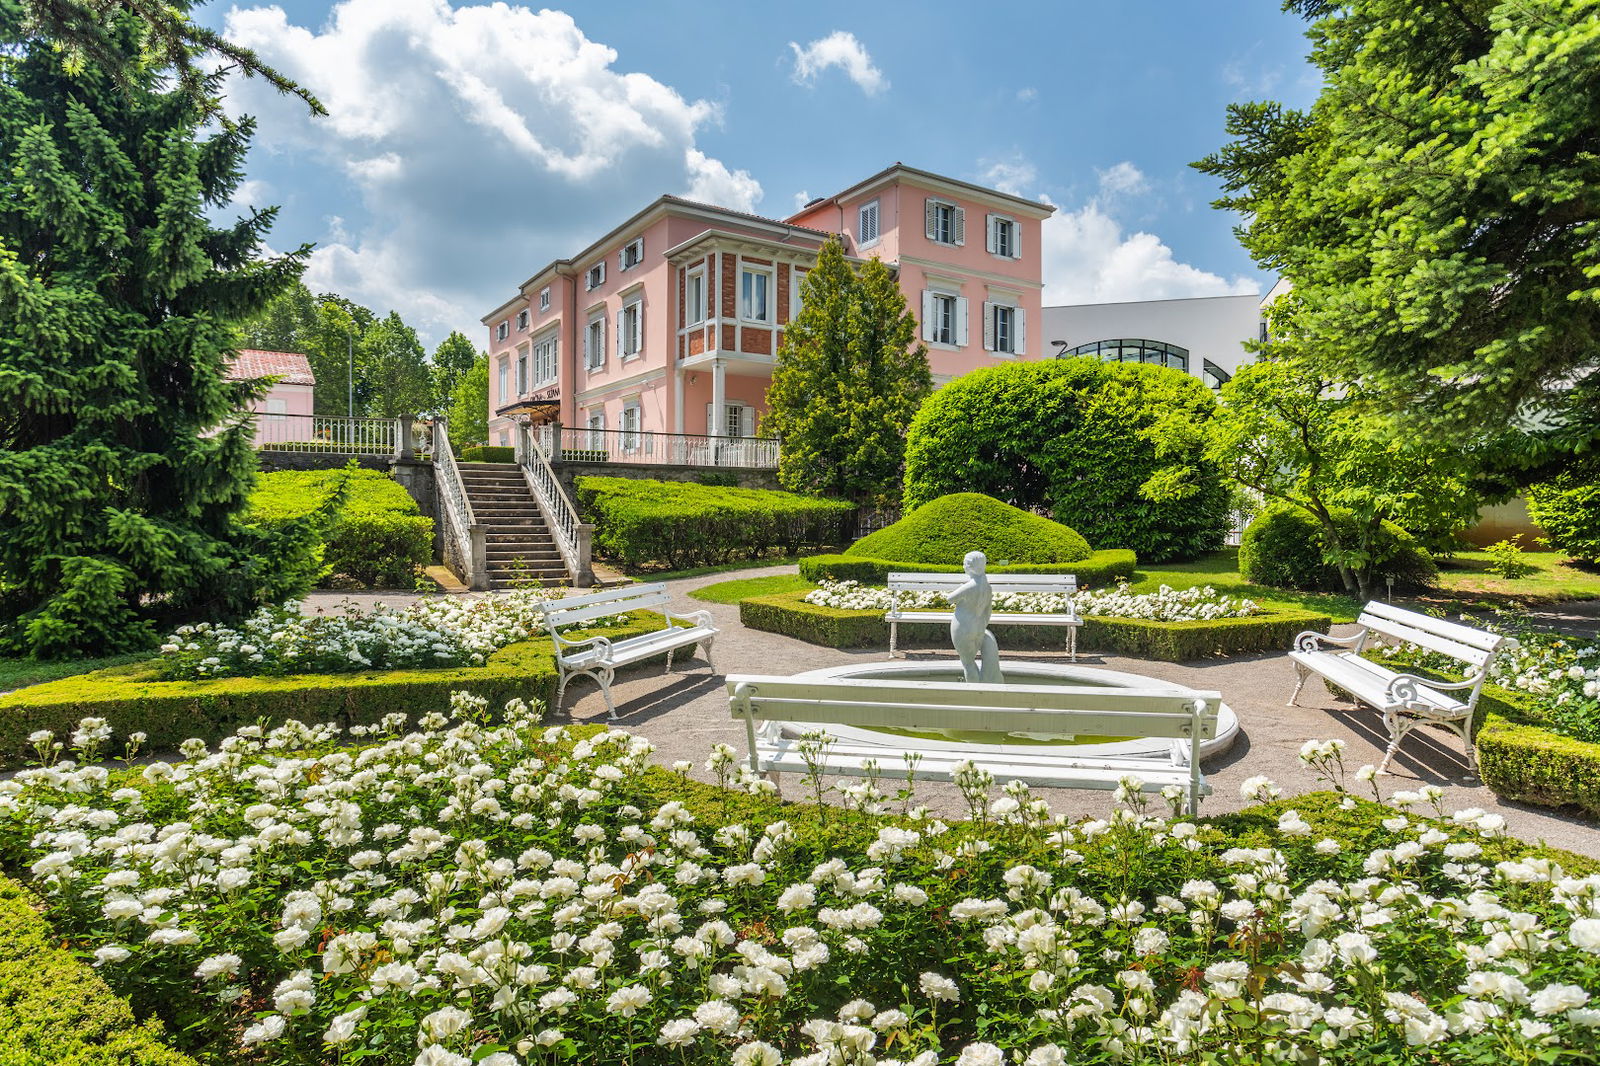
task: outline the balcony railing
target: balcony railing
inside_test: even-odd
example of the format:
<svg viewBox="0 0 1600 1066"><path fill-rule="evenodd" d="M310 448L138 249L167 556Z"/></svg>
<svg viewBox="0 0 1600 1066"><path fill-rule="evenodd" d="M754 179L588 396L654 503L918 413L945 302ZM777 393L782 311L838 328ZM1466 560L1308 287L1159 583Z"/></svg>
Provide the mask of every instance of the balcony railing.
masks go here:
<svg viewBox="0 0 1600 1066"><path fill-rule="evenodd" d="M432 436L423 425L410 419L390 418L358 418L289 414L256 413L252 416L255 426L255 444L259 450L311 453L344 454L402 457L408 453L425 458L432 453Z"/></svg>
<svg viewBox="0 0 1600 1066"><path fill-rule="evenodd" d="M653 432L562 427L558 430L547 425L539 428L537 435L539 447L552 461L567 462L777 469L780 451L779 441L773 438L727 437ZM555 438L559 432L559 447Z"/></svg>

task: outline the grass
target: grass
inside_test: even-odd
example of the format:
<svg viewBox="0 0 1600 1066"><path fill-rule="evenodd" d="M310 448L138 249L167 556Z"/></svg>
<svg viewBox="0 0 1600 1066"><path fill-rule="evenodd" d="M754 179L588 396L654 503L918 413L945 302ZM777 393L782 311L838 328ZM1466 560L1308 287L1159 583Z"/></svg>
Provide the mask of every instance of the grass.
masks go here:
<svg viewBox="0 0 1600 1066"><path fill-rule="evenodd" d="M754 578L737 579L717 583L689 592L691 598L720 604L735 605L748 598L786 592L807 590L814 587L797 573Z"/></svg>
<svg viewBox="0 0 1600 1066"><path fill-rule="evenodd" d="M1509 580L1488 572L1489 554L1481 551L1464 551L1440 564L1441 590L1451 598L1467 597L1504 602L1515 601L1525 604L1555 603L1575 600L1600 599L1600 571L1580 566L1560 552L1525 552L1521 559L1538 569L1527 577Z"/></svg>
<svg viewBox="0 0 1600 1066"><path fill-rule="evenodd" d="M126 664L149 658L150 652L143 652L95 658L54 660L38 660L22 658L0 658L0 693L108 667Z"/></svg>
<svg viewBox="0 0 1600 1066"><path fill-rule="evenodd" d="M1335 623L1352 622L1358 615L1361 603L1345 595L1289 590L1251 583L1238 573L1237 548L1225 548L1188 562L1163 564L1158 567L1139 567L1129 585L1134 593L1154 593L1163 584L1178 590L1209 584L1223 595L1251 598L1266 608L1301 608L1327 614Z"/></svg>
<svg viewBox="0 0 1600 1066"><path fill-rule="evenodd" d="M633 571L628 575L643 581L664 581L774 566L795 565L800 557L796 555L770 557L752 560L745 560L717 565L671 571ZM807 555L823 553L819 552L806 552Z"/></svg>

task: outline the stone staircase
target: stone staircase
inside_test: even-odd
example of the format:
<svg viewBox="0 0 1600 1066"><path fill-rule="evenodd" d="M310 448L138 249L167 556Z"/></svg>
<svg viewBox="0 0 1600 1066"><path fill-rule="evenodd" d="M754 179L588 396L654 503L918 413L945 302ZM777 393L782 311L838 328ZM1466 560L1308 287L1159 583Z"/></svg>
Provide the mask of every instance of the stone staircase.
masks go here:
<svg viewBox="0 0 1600 1066"><path fill-rule="evenodd" d="M520 467L514 464L457 462L458 468L476 520L484 530L485 556L491 588L508 588L521 581L564 586L569 580L567 569L540 509L532 495Z"/></svg>

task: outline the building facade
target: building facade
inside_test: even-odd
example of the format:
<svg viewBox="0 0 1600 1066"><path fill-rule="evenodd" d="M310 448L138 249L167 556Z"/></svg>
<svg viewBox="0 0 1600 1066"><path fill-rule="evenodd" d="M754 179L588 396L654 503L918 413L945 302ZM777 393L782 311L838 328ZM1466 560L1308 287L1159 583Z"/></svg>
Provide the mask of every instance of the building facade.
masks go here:
<svg viewBox="0 0 1600 1066"><path fill-rule="evenodd" d="M1148 362L1183 370L1217 389L1254 356L1244 346L1265 337L1264 307L1276 296L1276 288L1265 297L1253 294L1212 297L1051 306L1043 308L1042 317L1052 356L1093 355L1106 360Z"/></svg>
<svg viewBox="0 0 1600 1066"><path fill-rule="evenodd" d="M1040 223L1054 210L1046 205L897 164L835 196L814 200L788 219L778 221L664 195L575 256L553 261L519 286L516 295L482 319L490 338L489 443L510 444L517 424L551 422L622 434L624 446L642 432L748 438L757 433L784 328L800 310L801 280L827 237L838 236L847 254L860 262L875 255L893 268L928 346L936 383L988 364L1041 356Z"/></svg>
<svg viewBox="0 0 1600 1066"><path fill-rule="evenodd" d="M268 390L250 404L251 409L257 416L257 439L285 439L270 435L274 427L285 428L287 424L311 416L314 409L315 378L306 354L249 349L241 349L226 372L229 380L265 380L269 382Z"/></svg>

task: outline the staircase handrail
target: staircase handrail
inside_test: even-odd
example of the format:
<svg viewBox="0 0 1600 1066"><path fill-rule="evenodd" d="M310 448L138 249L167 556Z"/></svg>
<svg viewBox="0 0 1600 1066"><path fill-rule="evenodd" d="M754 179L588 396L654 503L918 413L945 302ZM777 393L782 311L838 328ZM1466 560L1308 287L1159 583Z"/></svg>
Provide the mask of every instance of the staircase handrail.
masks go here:
<svg viewBox="0 0 1600 1066"><path fill-rule="evenodd" d="M470 587L477 589L488 586L482 547L483 533L476 519L448 438L445 419L434 422L432 455L440 496L445 506L441 508L457 547L458 555L466 572L461 576Z"/></svg>
<svg viewBox="0 0 1600 1066"><path fill-rule="evenodd" d="M517 436L516 457L532 493L541 509L574 585L578 587L586 587L594 583L591 561L593 527L580 520L575 506L561 484L543 451L528 426L519 426Z"/></svg>

